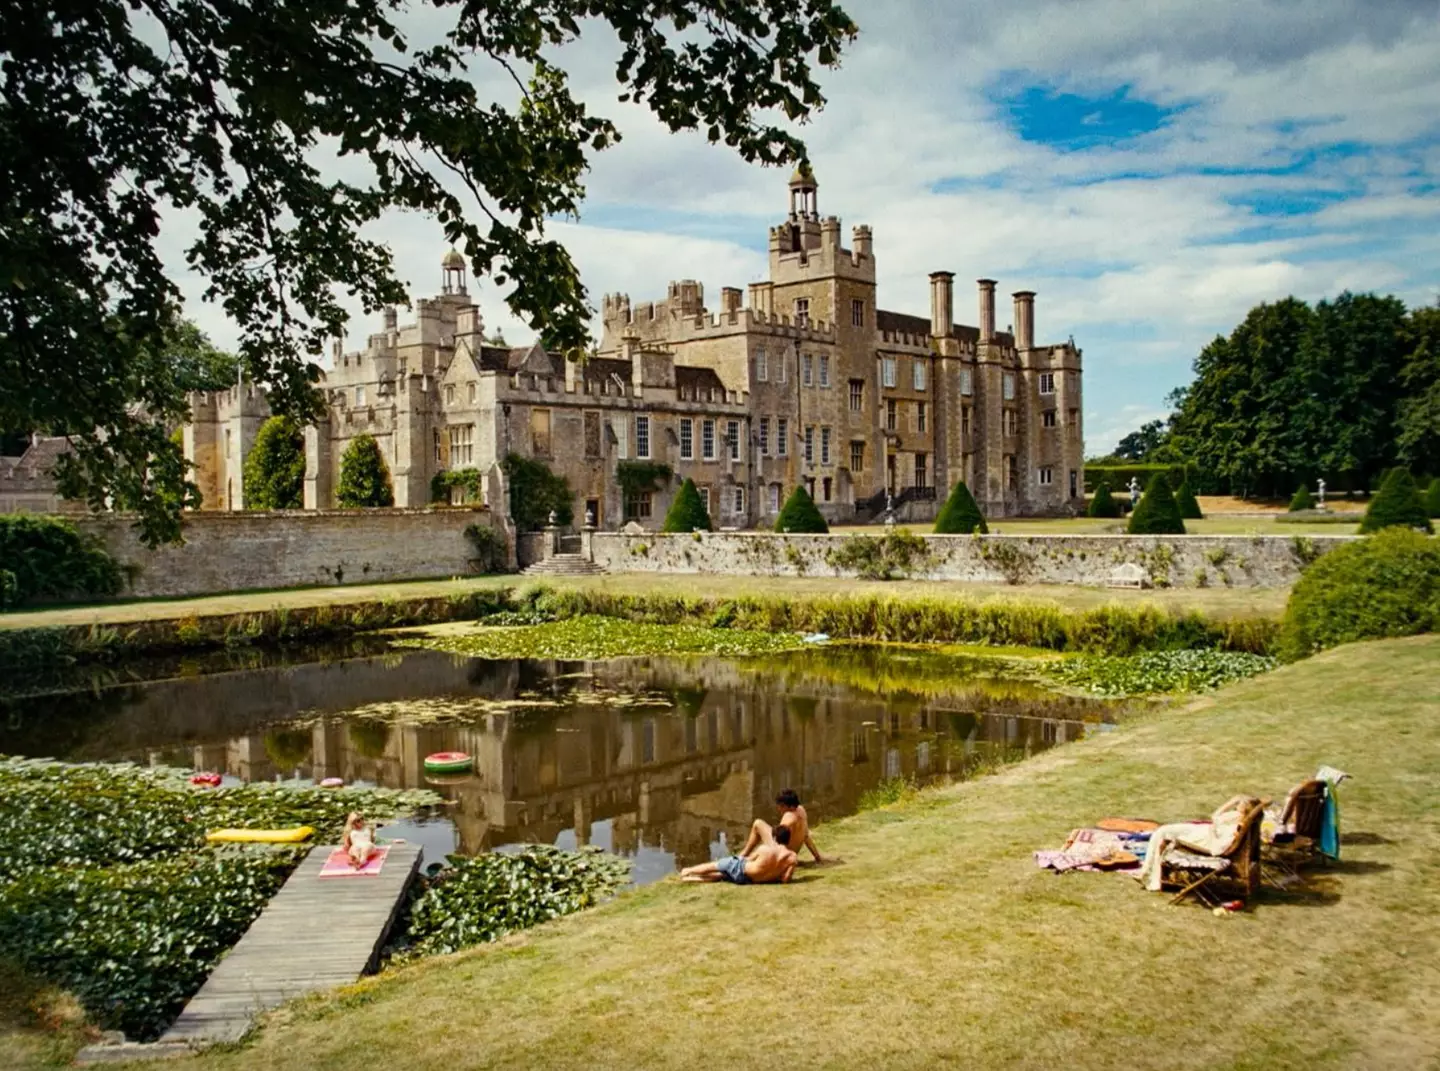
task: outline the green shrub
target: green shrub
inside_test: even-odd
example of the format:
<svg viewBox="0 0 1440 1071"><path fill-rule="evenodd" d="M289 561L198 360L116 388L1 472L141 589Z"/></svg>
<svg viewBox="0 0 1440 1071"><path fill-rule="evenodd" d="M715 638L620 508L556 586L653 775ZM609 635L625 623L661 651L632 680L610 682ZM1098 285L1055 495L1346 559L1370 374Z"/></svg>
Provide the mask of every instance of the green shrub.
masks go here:
<svg viewBox="0 0 1440 1071"><path fill-rule="evenodd" d="M1102 478L1097 487L1089 503L1087 510L1087 515L1092 518L1119 518L1122 514L1121 504L1113 496L1108 479Z"/></svg>
<svg viewBox="0 0 1440 1071"><path fill-rule="evenodd" d="M778 517L775 527L776 532L816 534L824 534L829 532L828 524L803 485L799 484L786 500Z"/></svg>
<svg viewBox="0 0 1440 1071"><path fill-rule="evenodd" d="M430 487L432 503L450 504L452 489L458 487L463 489L465 504L477 504L482 502L484 497L484 476L479 470L472 467L453 470L440 470L432 478Z"/></svg>
<svg viewBox="0 0 1440 1071"><path fill-rule="evenodd" d="M1440 627L1440 544L1407 528L1389 528L1371 538L1350 543L1326 553L1307 568L1291 592L1282 624L1279 653L1287 660L1296 660L1319 650L1358 640L1425 633Z"/></svg>
<svg viewBox="0 0 1440 1071"><path fill-rule="evenodd" d="M377 442L371 435L363 434L353 440L342 457L339 485L337 491L337 503L342 508L381 508L394 506L394 497L390 474Z"/></svg>
<svg viewBox="0 0 1440 1071"><path fill-rule="evenodd" d="M1389 527L1413 528L1428 532L1433 530L1418 488L1408 469L1402 466L1394 469L1387 475L1379 491L1369 504L1360 527L1360 533L1373 533Z"/></svg>
<svg viewBox="0 0 1440 1071"><path fill-rule="evenodd" d="M688 533L694 531L711 531L714 527L692 479L686 478L670 507L663 523L662 531L669 533Z"/></svg>
<svg viewBox="0 0 1440 1071"><path fill-rule="evenodd" d="M1182 520L1197 519L1203 519L1203 513L1201 509L1187 477L1181 484L1175 496Z"/></svg>
<svg viewBox="0 0 1440 1071"><path fill-rule="evenodd" d="M262 424L243 466L244 505L247 510L299 509L303 507L303 493L306 464L303 430L291 417L273 416Z"/></svg>
<svg viewBox="0 0 1440 1071"><path fill-rule="evenodd" d="M839 571L853 572L863 579L888 580L906 576L913 570L922 567L930 561L930 548L923 538L912 533L907 529L895 529L878 538L862 535L851 538L826 553L826 562Z"/></svg>
<svg viewBox="0 0 1440 1071"><path fill-rule="evenodd" d="M963 481L958 481L937 515L934 532L938 534L971 534L977 532L984 534L988 532L988 527L982 514L970 491Z"/></svg>
<svg viewBox="0 0 1440 1071"><path fill-rule="evenodd" d="M474 564L477 571L481 573L492 573L504 571L507 565L507 543L502 533L487 525L470 524L465 530L465 535L475 553Z"/></svg>
<svg viewBox="0 0 1440 1071"><path fill-rule="evenodd" d="M122 569L97 540L82 534L72 522L60 518L22 514L0 515L0 610L29 602L110 596L118 593L123 585Z"/></svg>
<svg viewBox="0 0 1440 1071"><path fill-rule="evenodd" d="M1316 509L1316 503L1306 485L1302 484L1297 489L1289 503L1288 512L1296 512Z"/></svg>
<svg viewBox="0 0 1440 1071"><path fill-rule="evenodd" d="M1147 489L1130 517L1127 530L1132 535L1184 534L1186 530L1180 511L1166 474L1158 473L1153 476Z"/></svg>
<svg viewBox="0 0 1440 1071"><path fill-rule="evenodd" d="M1085 484L1087 492L1095 494L1101 482L1108 482L1112 490L1128 488L1131 479L1137 479L1141 486L1147 486L1156 474L1164 473L1170 477L1171 488L1177 488L1186 476L1185 466L1177 464L1151 463L1133 463L1120 465L1098 464L1085 464Z"/></svg>
<svg viewBox="0 0 1440 1071"><path fill-rule="evenodd" d="M1425 496L1426 513L1433 519L1440 519L1440 477L1436 477L1431 482Z"/></svg>
<svg viewBox="0 0 1440 1071"><path fill-rule="evenodd" d="M573 519L573 493L565 478L555 474L543 462L511 453L507 456L502 464L510 485L510 504L511 516L519 532L534 531L545 527L549 522L549 516L553 511L557 526L569 526Z"/></svg>

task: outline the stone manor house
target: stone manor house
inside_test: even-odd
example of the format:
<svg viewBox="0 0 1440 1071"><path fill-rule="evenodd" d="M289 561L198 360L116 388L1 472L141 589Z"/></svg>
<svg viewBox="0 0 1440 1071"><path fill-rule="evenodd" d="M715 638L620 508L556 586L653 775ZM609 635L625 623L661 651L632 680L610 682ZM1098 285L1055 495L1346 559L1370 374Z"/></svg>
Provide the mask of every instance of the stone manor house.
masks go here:
<svg viewBox="0 0 1440 1071"><path fill-rule="evenodd" d="M873 520L890 500L907 519L928 520L955 480L965 480L988 517L1063 513L1083 505L1082 354L1072 343L1034 344L1034 292L1015 292L1012 330L996 330L995 281L979 280L978 327L955 323L952 272L931 273L929 318L879 308L872 231L857 225L845 249L838 218L819 216L816 181L809 171L797 171L789 182L789 215L769 232L769 280L721 291L719 311L709 311L699 282L671 282L665 300L636 304L620 293L603 298L603 335L596 354L578 364L535 345L514 347L486 338L479 310L467 293L465 259L453 249L443 257L441 293L416 302L416 321L400 327L393 307L359 353L338 345L322 386L329 399L328 417L306 430L305 508L331 507L346 444L362 432L375 436L391 469L397 507L426 506L436 472L474 468L484 473L511 453L542 460L575 490L575 518L611 530L630 520L656 528L684 477L694 479L717 527L770 526L789 491L802 480L830 521ZM209 509L243 509L242 464L269 409L260 390L239 388L194 397L184 445ZM668 466L673 475L626 497L616 473L625 462Z"/></svg>

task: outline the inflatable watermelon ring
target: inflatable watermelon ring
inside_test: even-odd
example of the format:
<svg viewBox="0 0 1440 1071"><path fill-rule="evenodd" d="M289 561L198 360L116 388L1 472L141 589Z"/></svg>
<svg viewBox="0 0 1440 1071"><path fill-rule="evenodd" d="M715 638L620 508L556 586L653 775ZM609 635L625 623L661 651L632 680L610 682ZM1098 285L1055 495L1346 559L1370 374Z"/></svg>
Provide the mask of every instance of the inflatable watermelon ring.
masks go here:
<svg viewBox="0 0 1440 1071"><path fill-rule="evenodd" d="M338 777L329 777L319 781L319 786L326 789L343 787L344 783L343 779Z"/></svg>
<svg viewBox="0 0 1440 1071"><path fill-rule="evenodd" d="M200 772L191 776L190 783L197 786L214 787L218 787L221 783L222 779L220 774L212 772Z"/></svg>
<svg viewBox="0 0 1440 1071"><path fill-rule="evenodd" d="M470 771L473 766L473 759L469 754L462 752L436 752L425 757L423 765L426 772L442 774L464 773Z"/></svg>

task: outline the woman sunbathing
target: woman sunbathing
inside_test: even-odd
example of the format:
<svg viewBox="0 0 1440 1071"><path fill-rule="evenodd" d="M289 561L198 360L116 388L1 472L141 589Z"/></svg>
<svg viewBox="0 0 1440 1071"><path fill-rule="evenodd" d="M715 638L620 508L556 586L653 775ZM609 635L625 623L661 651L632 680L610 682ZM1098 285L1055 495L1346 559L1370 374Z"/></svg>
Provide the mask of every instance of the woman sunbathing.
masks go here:
<svg viewBox="0 0 1440 1071"><path fill-rule="evenodd" d="M1255 797L1240 795L1229 799L1215 811L1208 822L1174 823L1160 826L1151 833L1144 861L1138 877L1149 891L1161 890L1161 862L1166 851L1177 845L1206 855L1218 855L1229 849L1242 822L1253 809L1261 805L1261 801Z"/></svg>
<svg viewBox="0 0 1440 1071"><path fill-rule="evenodd" d="M357 870L364 867L376 851L372 829L359 812L353 812L347 816L341 847Z"/></svg>

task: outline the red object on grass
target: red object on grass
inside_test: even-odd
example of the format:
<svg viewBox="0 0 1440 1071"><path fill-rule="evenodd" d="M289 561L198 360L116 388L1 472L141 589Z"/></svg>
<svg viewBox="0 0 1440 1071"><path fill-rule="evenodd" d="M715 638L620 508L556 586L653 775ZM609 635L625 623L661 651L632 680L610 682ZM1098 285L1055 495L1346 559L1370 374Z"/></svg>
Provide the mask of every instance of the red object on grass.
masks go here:
<svg viewBox="0 0 1440 1071"><path fill-rule="evenodd" d="M193 775L190 779L190 783L195 785L211 787L217 787L221 784L222 778L220 774L212 772L201 772Z"/></svg>

